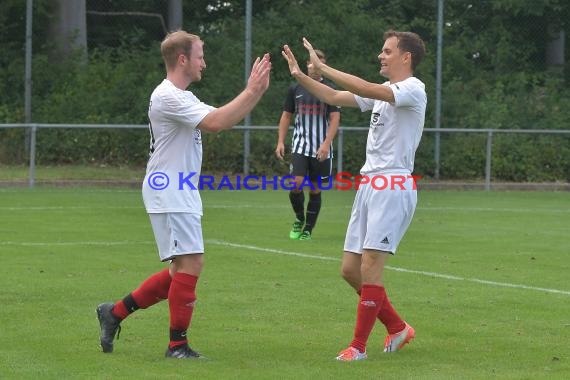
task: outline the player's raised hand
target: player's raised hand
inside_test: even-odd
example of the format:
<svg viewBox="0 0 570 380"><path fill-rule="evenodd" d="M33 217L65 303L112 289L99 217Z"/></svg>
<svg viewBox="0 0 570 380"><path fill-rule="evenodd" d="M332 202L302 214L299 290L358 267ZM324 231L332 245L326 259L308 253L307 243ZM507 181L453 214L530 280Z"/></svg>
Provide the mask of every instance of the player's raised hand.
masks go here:
<svg viewBox="0 0 570 380"><path fill-rule="evenodd" d="M267 53L261 58L257 57L252 67L247 86L251 89L256 92L265 92L269 86L271 65L269 52Z"/></svg>
<svg viewBox="0 0 570 380"><path fill-rule="evenodd" d="M307 50L309 54L309 61L311 65L313 65L314 69L318 71L320 71L320 70L322 66L322 62L315 52L313 47L309 41L304 37L303 38L303 44L304 46Z"/></svg>
<svg viewBox="0 0 570 380"><path fill-rule="evenodd" d="M286 60L288 64L291 75L295 76L301 73L302 73L295 57L288 45L284 45L282 52L282 55Z"/></svg>

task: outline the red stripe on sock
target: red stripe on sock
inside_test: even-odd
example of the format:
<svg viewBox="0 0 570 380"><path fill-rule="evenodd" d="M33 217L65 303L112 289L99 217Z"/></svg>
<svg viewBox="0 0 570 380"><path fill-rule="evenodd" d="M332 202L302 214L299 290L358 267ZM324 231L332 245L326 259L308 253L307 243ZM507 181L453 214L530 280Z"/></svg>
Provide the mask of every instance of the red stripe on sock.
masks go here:
<svg viewBox="0 0 570 380"><path fill-rule="evenodd" d="M170 341L169 344L169 348L173 348L182 345L186 344L189 342L186 340L182 341Z"/></svg>
<svg viewBox="0 0 570 380"><path fill-rule="evenodd" d="M115 304L111 312L117 318L122 321L124 319L130 314L128 310L125 306L122 300L118 300Z"/></svg>

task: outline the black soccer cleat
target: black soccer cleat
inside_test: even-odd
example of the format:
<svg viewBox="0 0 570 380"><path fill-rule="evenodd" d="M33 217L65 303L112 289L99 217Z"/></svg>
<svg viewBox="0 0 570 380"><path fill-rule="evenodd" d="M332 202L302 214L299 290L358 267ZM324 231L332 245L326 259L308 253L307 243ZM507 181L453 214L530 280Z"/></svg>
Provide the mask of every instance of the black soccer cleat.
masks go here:
<svg viewBox="0 0 570 380"><path fill-rule="evenodd" d="M120 320L112 314L112 310L115 305L112 303L103 303L98 305L96 310L98 319L100 324L100 344L102 349L104 353L109 353L113 352L113 342L116 334L118 340L121 329L120 324Z"/></svg>
<svg viewBox="0 0 570 380"><path fill-rule="evenodd" d="M169 347L164 355L168 358L185 359L204 359L204 357L197 352L191 349L187 344L183 344L172 348Z"/></svg>

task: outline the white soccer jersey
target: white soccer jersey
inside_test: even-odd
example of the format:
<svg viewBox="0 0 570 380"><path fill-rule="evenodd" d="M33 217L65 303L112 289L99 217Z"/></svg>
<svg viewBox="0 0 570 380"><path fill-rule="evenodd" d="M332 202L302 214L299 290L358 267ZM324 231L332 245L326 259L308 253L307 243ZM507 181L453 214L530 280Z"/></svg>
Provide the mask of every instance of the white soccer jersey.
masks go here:
<svg viewBox="0 0 570 380"><path fill-rule="evenodd" d="M145 177L142 188L143 200L148 213L188 212L202 215L202 203L198 190L202 159L201 131L197 127L204 117L215 108L200 101L192 92L179 89L168 80L166 79L156 87L151 96L148 114L151 139L150 154Z"/></svg>
<svg viewBox="0 0 570 380"><path fill-rule="evenodd" d="M362 112L372 110L366 149L366 161L361 170L361 174L370 174L391 171L413 173L415 153L420 141L423 129L427 100L424 83L414 77L409 77L403 81L392 84L386 81L383 85L389 85L393 90L395 100L394 104L379 100L366 98L355 95L355 99Z"/></svg>

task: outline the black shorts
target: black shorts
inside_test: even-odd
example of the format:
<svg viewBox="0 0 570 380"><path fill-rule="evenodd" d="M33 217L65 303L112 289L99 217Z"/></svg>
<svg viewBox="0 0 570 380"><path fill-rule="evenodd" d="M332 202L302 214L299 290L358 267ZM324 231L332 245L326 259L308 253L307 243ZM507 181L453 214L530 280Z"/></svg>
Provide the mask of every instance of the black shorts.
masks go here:
<svg viewBox="0 0 570 380"><path fill-rule="evenodd" d="M330 179L332 171L332 159L330 158L323 161L318 161L317 158L305 156L301 154L293 153L291 157L290 174L294 176L308 176L312 182L317 182L320 176L322 183L327 183Z"/></svg>

